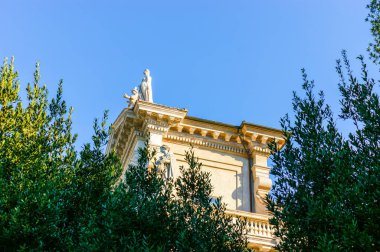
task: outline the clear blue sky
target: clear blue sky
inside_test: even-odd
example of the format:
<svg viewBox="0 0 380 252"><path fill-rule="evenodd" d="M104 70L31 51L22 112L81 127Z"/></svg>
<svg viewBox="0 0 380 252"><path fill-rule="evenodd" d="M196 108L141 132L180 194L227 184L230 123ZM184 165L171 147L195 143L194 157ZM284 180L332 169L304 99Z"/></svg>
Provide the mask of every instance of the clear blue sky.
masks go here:
<svg viewBox="0 0 380 252"><path fill-rule="evenodd" d="M338 104L337 76L335 72L335 61L340 55L341 49L347 49L352 59L360 54L367 55L365 50L370 40L369 24L364 22L367 12L365 6L367 1L349 0L244 0L224 1L218 0L166 1L36 1L0 0L0 58L15 56L15 61L23 88L32 79L35 61L39 61L41 65L42 82L48 86L51 96L55 92L59 79L64 78L64 96L68 103L74 107L74 131L79 133L78 145L90 140L93 118L101 116L105 109L110 109L110 121L114 120L126 105L122 95L138 84L146 67L150 69L153 80L153 94L155 102L173 107L188 108L189 115L239 125L242 120L279 128L279 118L291 110L292 90L299 90L302 83L300 69L305 66L310 77L316 81L317 88L325 91L328 102L337 110Z"/></svg>

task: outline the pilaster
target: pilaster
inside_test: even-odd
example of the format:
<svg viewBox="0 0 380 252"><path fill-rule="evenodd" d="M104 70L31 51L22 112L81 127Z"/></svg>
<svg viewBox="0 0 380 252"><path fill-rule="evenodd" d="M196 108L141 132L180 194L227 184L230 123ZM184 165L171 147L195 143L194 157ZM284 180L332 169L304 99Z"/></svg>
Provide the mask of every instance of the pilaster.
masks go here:
<svg viewBox="0 0 380 252"><path fill-rule="evenodd" d="M253 190L252 195L254 206L254 213L267 214L267 211L265 201L266 196L269 192L272 185L272 182L269 176L270 169L267 164L270 153L268 146L271 141L276 141L281 148L285 142L279 130L272 129L270 128L243 122L241 126L241 131L245 142L249 151L252 162L251 173L253 184Z"/></svg>
<svg viewBox="0 0 380 252"><path fill-rule="evenodd" d="M262 153L252 152L253 160L252 173L254 185L253 197L254 197L255 212L261 214L266 214L267 212L265 201L266 196L269 192L272 185L272 181L269 177L269 173L270 169L267 165L267 160L268 156L264 156Z"/></svg>

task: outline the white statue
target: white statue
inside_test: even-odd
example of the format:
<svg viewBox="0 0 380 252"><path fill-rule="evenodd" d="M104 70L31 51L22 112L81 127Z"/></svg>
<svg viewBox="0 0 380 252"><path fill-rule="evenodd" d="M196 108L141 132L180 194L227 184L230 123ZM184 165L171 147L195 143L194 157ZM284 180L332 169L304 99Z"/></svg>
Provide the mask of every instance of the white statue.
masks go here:
<svg viewBox="0 0 380 252"><path fill-rule="evenodd" d="M150 71L147 69L145 69L144 73L144 77L141 82L140 87L141 99L153 103L152 88L152 78L150 75Z"/></svg>
<svg viewBox="0 0 380 252"><path fill-rule="evenodd" d="M154 103L153 102L152 89L152 84L151 86L152 81L152 77L150 75L150 71L146 68L144 72L144 77L141 82L138 89L136 86L132 91L132 92L131 96L130 96L126 94L123 96L128 99L129 104L128 105L128 109L133 108L135 104L138 100L142 100L150 102Z"/></svg>
<svg viewBox="0 0 380 252"><path fill-rule="evenodd" d="M139 95L137 87L136 87L130 92L132 92L131 96L129 96L126 94L125 93L124 98L128 99L130 101L128 101L129 103L127 108L130 109L128 108L133 108L135 104L139 98Z"/></svg>
<svg viewBox="0 0 380 252"><path fill-rule="evenodd" d="M166 145L162 145L159 150L156 157L155 164L158 168L159 169L164 172L164 175L167 179L173 177L173 167L175 163L175 159L174 154L170 151L170 147Z"/></svg>

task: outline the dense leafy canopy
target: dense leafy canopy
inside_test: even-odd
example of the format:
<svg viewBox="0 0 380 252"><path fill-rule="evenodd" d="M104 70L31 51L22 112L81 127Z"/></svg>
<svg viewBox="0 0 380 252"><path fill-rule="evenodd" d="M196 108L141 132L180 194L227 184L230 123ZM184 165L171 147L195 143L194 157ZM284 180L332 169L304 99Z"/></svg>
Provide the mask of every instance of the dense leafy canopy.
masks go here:
<svg viewBox="0 0 380 252"><path fill-rule="evenodd" d="M338 86L341 94L339 119L351 124L352 132L345 138L336 126L336 120L329 106L325 104L323 92L315 94L313 81L309 81L304 70L302 70L305 96L293 95L294 120L287 115L280 120L286 142L285 147L278 152L275 142L270 147L273 153L274 166L272 172L276 177L273 189L267 199L268 210L274 215L270 222L274 225L275 235L282 239L277 248L282 251L380 251L380 104L378 92L379 82L369 77L367 66L362 56L357 57L361 65L360 78L354 75L345 51L342 52L342 60L338 60L336 69L340 79ZM366 20L370 22L373 39L368 49L370 56L375 64L379 64L380 52L380 1L372 0L368 6L370 12Z"/></svg>
<svg viewBox="0 0 380 252"><path fill-rule="evenodd" d="M138 163L128 168L124 179L120 180L122 170L119 160L113 153L105 155L103 150L109 135L106 126L107 113L101 122L95 119L94 128L93 143L84 145L80 152L76 151L74 145L76 136L71 133L72 123L71 119L72 109L68 110L65 102L62 98L62 82L60 82L56 97L49 102L46 86L39 86L39 69L37 65L33 83L27 86L27 102L22 104L19 92L20 88L13 65L13 59L9 64L6 59L1 69L0 84L0 250L18 250L123 251L245 251L247 246L244 236L244 222L225 215L225 205L218 200L216 204L210 204L210 196L212 189L210 182L210 174L201 170L201 165L190 150L186 155L187 167L181 167L181 176L175 179L166 179L161 170L153 163L155 152L147 146L140 150L140 157Z"/></svg>
<svg viewBox="0 0 380 252"><path fill-rule="evenodd" d="M336 69L340 79L339 83L341 112L338 118L352 124L353 131L345 138L336 126L336 120L330 108L325 102L323 92L315 94L313 81L309 81L304 70L302 69L304 97L294 93L293 100L294 120L287 115L280 120L286 142L285 147L278 152L276 144L271 144L274 166L271 173L277 177L273 188L267 199L268 210L274 215L270 222L274 225L275 235L282 239L277 248L282 251L380 251L380 105L379 96L376 92L379 83L369 76L367 67L362 56L358 57L361 67L361 77L355 77L345 51L342 52L342 60L338 60ZM379 20L380 4L378 0L373 0L368 6L370 13L367 20L371 22L374 41L369 48L371 58L377 64L379 58L380 24Z"/></svg>
<svg viewBox="0 0 380 252"><path fill-rule="evenodd" d="M352 73L345 53L343 53L343 63L347 70L347 81L340 61L338 61L337 70L341 79L339 86L342 95L340 119L351 120L355 128L355 132L350 133L346 140L338 130L331 109L325 103L322 91L317 97L312 90L314 86L303 71L305 98L294 94L293 105L295 116L293 123L287 115L282 119L281 123L286 140L286 146L280 151L276 151L276 146L272 145L274 167L271 173L277 177L271 193L268 197L268 207L274 216L271 222L275 227L275 234L282 239L278 247L281 251L308 251L312 250L325 251L376 251L380 249L380 209L378 200L380 196L380 116L379 97L374 91L375 81L368 77L366 66L361 57L359 59L362 64L362 76L358 80Z"/></svg>
<svg viewBox="0 0 380 252"><path fill-rule="evenodd" d="M0 84L0 212L0 250L30 249L47 250L72 250L77 248L83 227L88 226L89 214L97 215L102 208L102 202L109 193L112 186L120 175L121 168L117 159L114 155L105 156L102 149L108 135L105 129L105 119L100 126L96 119L94 127L93 145L85 144L83 148L78 154L75 150L74 145L76 136L71 133L72 122L71 117L72 109L68 110L65 102L62 98L62 81L60 82L56 97L49 102L46 86L38 86L40 78L38 64L35 71L33 84L27 84L27 104L22 104L19 92L20 87L13 66L13 60L9 65L6 59L1 69Z"/></svg>

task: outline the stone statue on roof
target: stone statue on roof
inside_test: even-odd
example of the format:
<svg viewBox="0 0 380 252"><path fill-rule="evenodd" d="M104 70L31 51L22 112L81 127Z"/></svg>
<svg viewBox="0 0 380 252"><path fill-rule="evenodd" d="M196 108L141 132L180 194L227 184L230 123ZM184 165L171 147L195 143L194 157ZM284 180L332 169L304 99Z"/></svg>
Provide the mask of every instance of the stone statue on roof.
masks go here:
<svg viewBox="0 0 380 252"><path fill-rule="evenodd" d="M128 107L127 107L128 109L133 108L135 104L139 98L139 95L137 87L135 87L131 92L132 94L130 96L127 94L124 95L124 98L128 99Z"/></svg>
<svg viewBox="0 0 380 252"><path fill-rule="evenodd" d="M150 76L150 72L147 68L144 71L144 76L138 88L136 87L131 91L132 93L130 96L127 94L124 95L124 98L128 99L128 109L132 109L138 100L142 100L147 101L153 103L152 88L152 77Z"/></svg>
<svg viewBox="0 0 380 252"><path fill-rule="evenodd" d="M144 76L139 87L139 90L141 95L140 99L145 101L152 102L153 104L152 86L152 76L151 78L149 69L145 69L144 72Z"/></svg>

